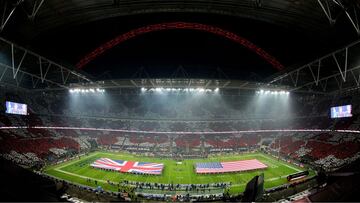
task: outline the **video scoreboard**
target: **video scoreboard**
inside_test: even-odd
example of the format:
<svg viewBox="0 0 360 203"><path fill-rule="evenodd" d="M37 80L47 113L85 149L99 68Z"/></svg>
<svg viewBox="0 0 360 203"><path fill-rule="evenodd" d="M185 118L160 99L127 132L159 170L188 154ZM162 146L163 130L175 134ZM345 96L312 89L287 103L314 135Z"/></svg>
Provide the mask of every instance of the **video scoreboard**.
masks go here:
<svg viewBox="0 0 360 203"><path fill-rule="evenodd" d="M5 106L6 104L6 113L10 114L27 115L27 106L26 104L18 103L14 102L6 101Z"/></svg>
<svg viewBox="0 0 360 203"><path fill-rule="evenodd" d="M352 106L350 105L343 105L345 106L341 106L331 107L330 111L331 113L331 118L337 118L352 117Z"/></svg>

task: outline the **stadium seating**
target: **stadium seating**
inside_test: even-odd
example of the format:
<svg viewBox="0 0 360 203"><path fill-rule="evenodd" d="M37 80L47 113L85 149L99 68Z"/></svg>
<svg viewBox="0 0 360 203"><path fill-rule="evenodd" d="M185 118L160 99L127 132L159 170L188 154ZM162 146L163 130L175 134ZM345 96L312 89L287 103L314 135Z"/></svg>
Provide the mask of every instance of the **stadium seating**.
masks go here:
<svg viewBox="0 0 360 203"><path fill-rule="evenodd" d="M1 142L3 147L0 151L3 156L20 157L30 153L40 159L46 159L49 155L62 154L62 150L69 151L89 150L95 140L97 146L114 146L118 149L143 152L148 151L169 154L169 149L174 153L185 153L189 154L218 152L225 151L235 151L241 149L256 149L262 146L268 146L270 151L277 151L279 147L282 155L295 159L302 159L321 167L331 168L330 161L345 164L354 160L360 153L359 141L349 134L339 133L280 133L238 134L184 135L176 135L132 133L117 133L82 130L51 130L28 128L27 129L5 130L0 131ZM122 111L109 112L104 116L104 109L95 106L89 115L76 115L63 106L63 99L57 96L47 96L37 95L32 98L26 98L26 102L33 104L29 116L20 116L0 114L0 126L57 126L125 129L143 131L212 131L216 132L225 131L260 129L277 129L281 128L294 129L324 128L329 129L360 129L360 118L356 116L338 121L327 119L327 110L323 105L330 105L329 100L311 101L299 110L304 115L285 120L279 119L241 119L228 121L221 119L228 112L219 106L206 105L193 108L188 112L183 109L174 109L168 108L163 111L155 101L146 105L135 101L136 97L121 98L124 102L116 105ZM181 120L190 114L195 120L204 117L214 119L220 119L215 122L190 122ZM146 120L150 118L169 118L171 122L161 120ZM141 114L142 119L122 119L122 117L134 118ZM10 95L17 101L23 101L17 95ZM91 101L86 101L84 108L92 105ZM355 105L353 111L359 111L359 107ZM208 112L218 112L219 115L212 115ZM61 112L58 108L64 108Z"/></svg>

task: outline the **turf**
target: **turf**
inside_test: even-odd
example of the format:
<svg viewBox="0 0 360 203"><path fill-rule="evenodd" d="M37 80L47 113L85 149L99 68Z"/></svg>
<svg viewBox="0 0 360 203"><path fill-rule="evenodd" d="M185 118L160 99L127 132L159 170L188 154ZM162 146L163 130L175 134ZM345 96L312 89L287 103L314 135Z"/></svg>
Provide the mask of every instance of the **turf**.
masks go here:
<svg viewBox="0 0 360 203"><path fill-rule="evenodd" d="M94 179L105 190L117 191L117 186L109 185L106 181L118 182L123 180L143 182L185 184L215 183L220 182L231 182L230 194L243 193L246 183L256 175L264 173L265 177L265 188L269 188L281 185L287 183L286 176L290 174L305 170L294 165L282 161L262 153L253 153L215 156L204 159L194 159L182 161L182 164L177 164L176 160L146 157L124 153L100 152L94 152L79 159L75 159L61 164L49 166L45 169L45 173L52 176L79 184L95 187ZM120 160L139 161L153 162L160 163L164 163L164 169L162 175L141 175L106 171L93 168L89 165L97 159L103 157ZM227 161L243 160L248 159L257 159L269 167L264 170L223 174L196 174L194 171L194 164L198 162ZM314 175L314 171L310 171L310 175ZM92 181L86 181L89 177Z"/></svg>

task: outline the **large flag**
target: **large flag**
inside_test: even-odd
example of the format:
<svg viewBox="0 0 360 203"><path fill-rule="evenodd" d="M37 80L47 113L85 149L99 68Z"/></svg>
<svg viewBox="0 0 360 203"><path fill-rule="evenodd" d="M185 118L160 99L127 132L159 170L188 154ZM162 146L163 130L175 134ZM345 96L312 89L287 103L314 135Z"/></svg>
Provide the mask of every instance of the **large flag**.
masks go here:
<svg viewBox="0 0 360 203"><path fill-rule="evenodd" d="M119 160L114 160L107 158L100 158L90 165L93 167L103 169L107 169L121 172L125 172L141 174L149 174L160 175L162 172L164 165L161 163L140 162L136 162Z"/></svg>
<svg viewBox="0 0 360 203"><path fill-rule="evenodd" d="M250 160L235 161L227 162L216 162L200 163L196 163L196 173L216 173L235 172L239 172L252 170L263 169L267 168L267 166L256 159L255 159Z"/></svg>

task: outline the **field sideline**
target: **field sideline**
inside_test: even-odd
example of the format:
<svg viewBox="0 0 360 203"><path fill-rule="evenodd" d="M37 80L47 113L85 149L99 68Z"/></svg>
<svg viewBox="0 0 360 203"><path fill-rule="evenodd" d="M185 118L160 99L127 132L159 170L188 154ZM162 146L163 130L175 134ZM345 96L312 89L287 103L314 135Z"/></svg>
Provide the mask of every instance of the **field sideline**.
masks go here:
<svg viewBox="0 0 360 203"><path fill-rule="evenodd" d="M230 155L215 156L204 159L198 159L184 160L180 165L171 159L156 158L140 156L124 153L104 152L100 151L91 153L78 159L73 160L56 165L48 166L43 173L53 176L57 178L84 185L95 187L94 179L106 190L117 191L117 186L107 184L107 180L114 182L118 182L124 180L143 182L171 183L190 184L225 182L232 182L230 193L238 193L243 191L247 182L256 175L263 173L265 174L265 188L269 188L287 183L286 176L290 174L305 170L296 166L276 159L268 155L259 152L253 153ZM162 175L157 176L153 175L140 175L107 171L92 168L89 165L97 159L102 157L120 160L139 161L162 163L165 165ZM201 175L194 172L194 164L198 162L227 161L243 160L248 159L257 159L269 167L264 170L237 173L217 174L205 174ZM314 175L314 171L310 171L310 175ZM94 181L87 181L88 178Z"/></svg>

